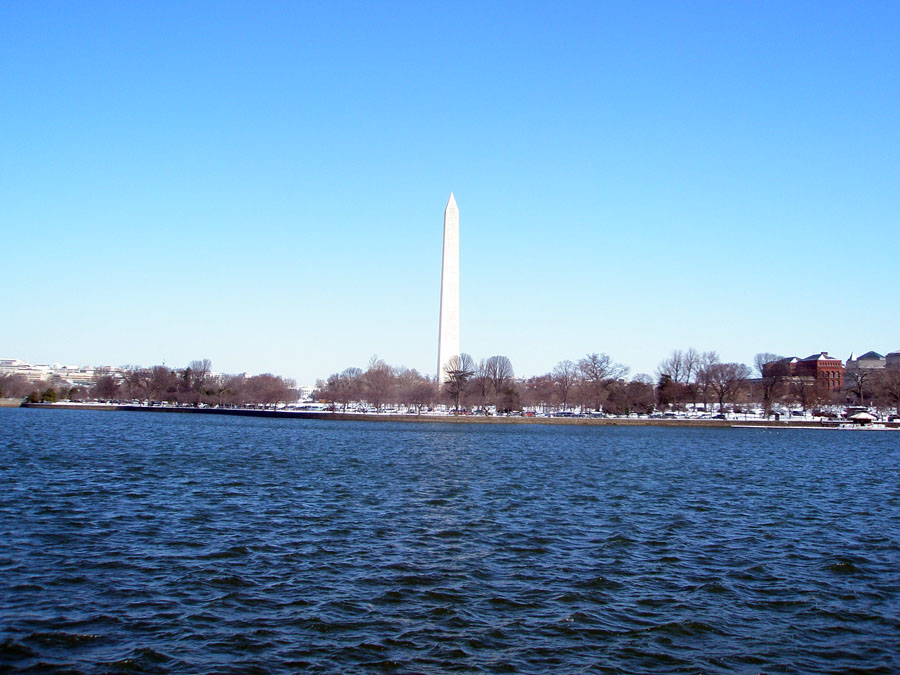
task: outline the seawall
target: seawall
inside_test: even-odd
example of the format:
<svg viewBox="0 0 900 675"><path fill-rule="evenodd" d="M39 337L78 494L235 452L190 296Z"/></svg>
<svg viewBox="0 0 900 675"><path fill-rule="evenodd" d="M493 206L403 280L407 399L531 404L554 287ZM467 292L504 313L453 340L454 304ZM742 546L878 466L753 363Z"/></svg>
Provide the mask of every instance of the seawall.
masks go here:
<svg viewBox="0 0 900 675"><path fill-rule="evenodd" d="M294 419L307 419L376 422L431 423L454 424L521 424L599 426L647 426L693 428L730 428L736 425L747 427L789 428L835 428L838 422L771 420L717 420L610 418L501 417L470 415L452 416L340 413L251 409L212 408L60 403L23 403L22 407L50 410L91 410L216 415ZM900 428L900 423L892 422L884 426Z"/></svg>

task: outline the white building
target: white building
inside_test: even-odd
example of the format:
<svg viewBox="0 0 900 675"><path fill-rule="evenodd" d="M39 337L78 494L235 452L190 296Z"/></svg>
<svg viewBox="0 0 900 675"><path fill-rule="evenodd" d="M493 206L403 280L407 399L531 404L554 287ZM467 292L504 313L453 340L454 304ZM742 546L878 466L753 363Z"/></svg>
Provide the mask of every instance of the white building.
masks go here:
<svg viewBox="0 0 900 675"><path fill-rule="evenodd" d="M57 364L52 365L32 365L20 359L10 358L0 358L0 376L18 375L33 383L59 378L73 386L89 386L94 383L94 379L98 372L107 372L117 379L122 379L122 369L117 367L78 366Z"/></svg>

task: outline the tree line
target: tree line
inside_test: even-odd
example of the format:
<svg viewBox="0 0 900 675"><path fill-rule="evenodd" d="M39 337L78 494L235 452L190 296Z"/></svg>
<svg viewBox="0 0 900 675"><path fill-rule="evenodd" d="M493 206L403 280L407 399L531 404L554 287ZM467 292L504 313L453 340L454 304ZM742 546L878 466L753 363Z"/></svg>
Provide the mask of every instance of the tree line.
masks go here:
<svg viewBox="0 0 900 675"><path fill-rule="evenodd" d="M509 412L528 408L547 412L564 410L599 411L614 415L688 410L725 411L760 406L768 417L776 405L802 408L807 411L828 405L871 405L900 412L900 368L876 371L848 370L842 391L830 391L814 379L773 375L764 366L783 358L770 352L757 354L752 368L743 363L722 361L717 352L691 349L675 350L659 364L654 377L642 373L628 379L629 369L604 353L590 353L579 359L559 361L549 373L522 379L516 378L509 357L498 355L476 361L466 353L452 359L444 366L444 383L404 367L393 367L373 356L366 370L351 367L318 382L315 396L345 412L351 404L363 404L376 409L396 405L417 411L443 404L455 410Z"/></svg>
<svg viewBox="0 0 900 675"><path fill-rule="evenodd" d="M30 382L20 375L8 375L0 378L0 396L25 399L32 402L83 401L89 400L140 401L188 405L242 406L247 405L271 405L296 401L298 394L294 381L268 373L251 376L244 374L217 374L212 372L210 359L195 360L183 368L173 369L163 365L148 367L129 365L115 371L97 369L90 385L74 386L58 376L42 382Z"/></svg>
<svg viewBox="0 0 900 675"><path fill-rule="evenodd" d="M318 382L314 397L333 404L337 410L346 411L351 404L362 404L379 409L387 405L403 406L416 412L439 405L445 405L457 411L482 411L513 412L524 408L545 410L574 408L602 410L613 413L650 412L656 404L653 383L640 379L626 383L627 367L615 362L606 354L592 353L575 362L561 361L551 373L526 379L517 379L510 359L502 355L494 355L477 361L467 353L453 358L444 366L444 384L413 369L391 366L374 356L365 370L351 367Z"/></svg>
<svg viewBox="0 0 900 675"><path fill-rule="evenodd" d="M843 387L839 390L829 389L823 382L812 377L791 377L781 369L766 367L784 360L782 356L766 352L755 354L754 369L739 363L721 363L715 351L700 353L693 349L675 351L657 367L658 405L683 410L688 404L714 399L722 410L727 403L733 405L743 402L760 405L767 417L776 406L798 407L805 411L830 406L858 405L886 410L893 409L900 415L900 368L873 369L857 368L845 368Z"/></svg>
<svg viewBox="0 0 900 675"><path fill-rule="evenodd" d="M399 405L417 412L443 404L455 410L509 412L530 409L548 412L574 409L619 414L705 409L721 411L759 405L768 416L778 404L810 410L829 405L857 405L896 410L900 415L900 369L846 369L843 389L833 392L811 378L788 377L766 366L783 358L773 353L756 354L753 369L743 363L723 362L715 351L700 352L692 348L674 351L658 365L654 377L640 373L628 379L629 369L604 353L590 353L579 359L559 361L548 374L516 379L510 358L498 354L477 361L465 353L445 364L443 384L413 369L392 366L373 356L365 370L353 366L317 382L315 397L345 411L353 404L379 409ZM31 401L132 400L190 405L242 406L287 403L299 398L294 381L268 373L257 375L212 373L209 359L193 361L184 368L126 366L115 371L97 370L90 385L74 386L60 378L34 383L17 374L0 377L0 397L25 398Z"/></svg>

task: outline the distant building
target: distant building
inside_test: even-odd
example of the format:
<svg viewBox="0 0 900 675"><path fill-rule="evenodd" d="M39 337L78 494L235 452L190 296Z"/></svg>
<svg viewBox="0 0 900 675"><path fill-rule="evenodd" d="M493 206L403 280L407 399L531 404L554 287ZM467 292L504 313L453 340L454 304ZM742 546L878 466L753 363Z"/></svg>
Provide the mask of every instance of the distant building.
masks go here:
<svg viewBox="0 0 900 675"><path fill-rule="evenodd" d="M796 365L799 360L795 357L787 357L764 364L762 373L764 377L789 377L796 376Z"/></svg>
<svg viewBox="0 0 900 675"><path fill-rule="evenodd" d="M900 350L889 353L885 356L885 366L888 368L900 368Z"/></svg>
<svg viewBox="0 0 900 675"><path fill-rule="evenodd" d="M31 365L19 359L9 358L0 358L0 376L16 374L24 367L29 367Z"/></svg>
<svg viewBox="0 0 900 675"><path fill-rule="evenodd" d="M797 370L799 377L813 377L817 383L823 386L830 391L840 390L843 385L844 368L840 359L833 359L825 351L799 360Z"/></svg>
<svg viewBox="0 0 900 675"><path fill-rule="evenodd" d="M75 366L69 365L55 367L55 374L75 386L89 386L94 383L97 372L95 368L91 366ZM110 369L109 374L113 376L116 380L121 380L121 374L119 369Z"/></svg>
<svg viewBox="0 0 900 675"><path fill-rule="evenodd" d="M27 381L33 383L49 379L53 374L50 366L46 365L33 365L18 359L0 359L0 376L17 375L22 377Z"/></svg>
<svg viewBox="0 0 900 675"><path fill-rule="evenodd" d="M884 356L874 351L870 351L854 359L852 353L846 363L846 370L850 371L858 369L861 370L870 370L883 369L886 364L886 360Z"/></svg>
<svg viewBox="0 0 900 675"><path fill-rule="evenodd" d="M808 380L816 383L828 391L840 390L843 385L844 368L841 360L830 357L827 352L821 352L802 359L795 357L784 358L767 364L763 367L763 375L767 377L775 376Z"/></svg>
<svg viewBox="0 0 900 675"><path fill-rule="evenodd" d="M119 382L123 377L123 372L121 368L107 366L103 367L63 365L59 364L52 365L33 365L19 359L0 358L0 377L8 375L17 375L21 376L31 383L48 382L55 378L60 379L72 386L89 386L93 384L97 375L109 374Z"/></svg>

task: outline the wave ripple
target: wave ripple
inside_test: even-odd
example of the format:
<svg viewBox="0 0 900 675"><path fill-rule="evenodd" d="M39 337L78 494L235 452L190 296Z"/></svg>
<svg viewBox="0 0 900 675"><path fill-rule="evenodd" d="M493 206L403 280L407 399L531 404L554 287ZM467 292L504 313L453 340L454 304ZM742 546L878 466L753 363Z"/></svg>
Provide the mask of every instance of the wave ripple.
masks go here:
<svg viewBox="0 0 900 675"><path fill-rule="evenodd" d="M0 409L0 670L104 672L439 672L450 670L481 672L897 672L900 586L900 453L891 435L601 427L484 426L347 423L139 413Z"/></svg>

